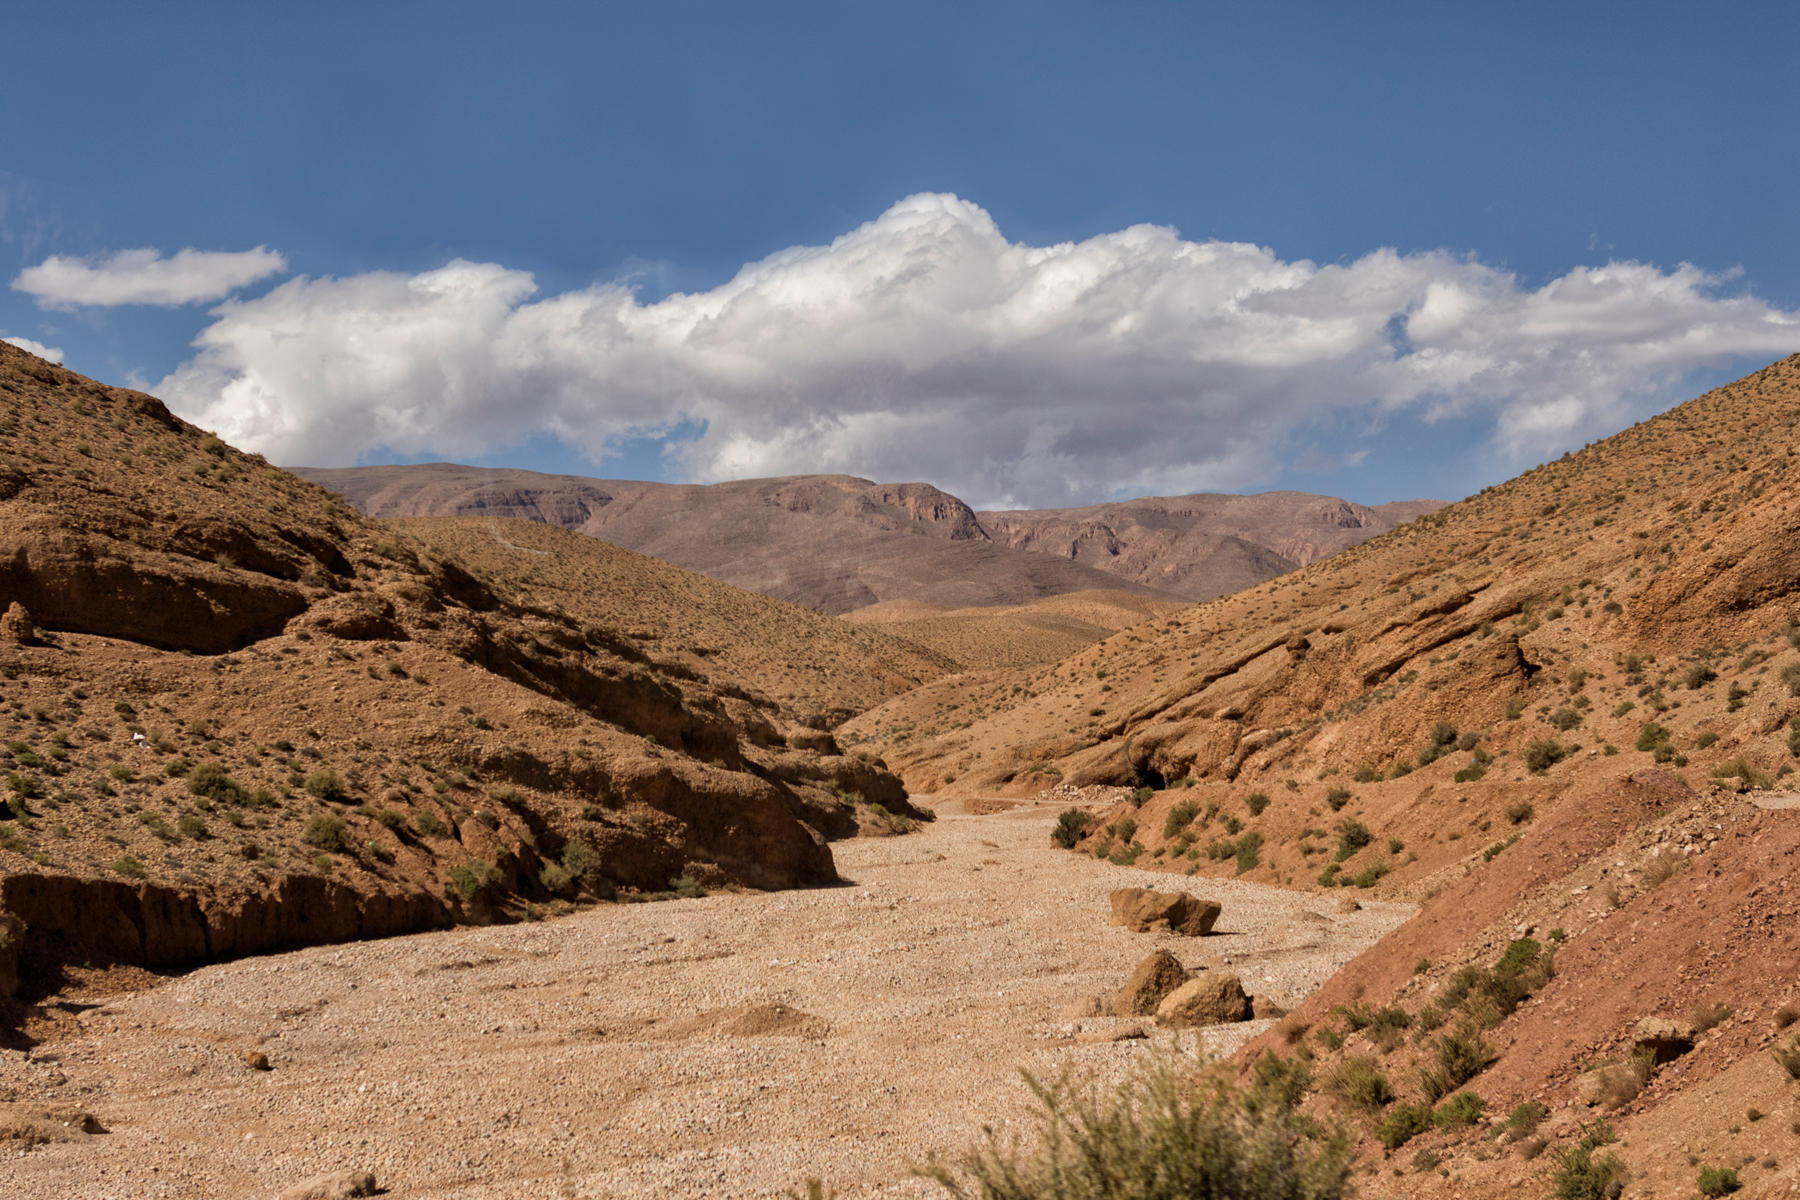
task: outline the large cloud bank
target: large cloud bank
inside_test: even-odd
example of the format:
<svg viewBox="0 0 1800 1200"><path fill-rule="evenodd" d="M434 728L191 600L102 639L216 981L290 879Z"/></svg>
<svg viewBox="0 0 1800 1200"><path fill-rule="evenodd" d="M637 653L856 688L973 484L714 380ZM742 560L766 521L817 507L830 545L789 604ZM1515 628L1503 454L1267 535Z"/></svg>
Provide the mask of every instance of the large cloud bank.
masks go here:
<svg viewBox="0 0 1800 1200"><path fill-rule="evenodd" d="M151 305L176 306L218 299L244 286L287 269L283 255L260 246L244 252L207 252L188 248L166 258L153 248L124 250L101 260L52 255L39 265L22 270L11 287L33 296L42 308L66 310L87 306Z"/></svg>
<svg viewBox="0 0 1800 1200"><path fill-rule="evenodd" d="M1285 260L1253 244L1185 241L1172 229L1141 225L1075 243L1038 247L1007 242L985 210L954 196L918 194L826 246L794 247L747 266L721 287L644 304L618 284L540 298L528 273L459 260L429 273L292 279L259 298L224 303L195 343L199 353L161 382L160 392L187 417L282 463L344 464L377 449L465 458L547 432L597 455L622 439L703 424L701 436L671 444L678 473L700 480L822 471L933 481L979 503L1063 504L1115 495L1266 485L1295 453L1292 431L1318 420L1473 415L1492 424L1496 453L1516 457L1554 452L1638 417L1692 368L1738 355L1772 357L1800 349L1800 315L1725 289L1729 281L1686 265L1667 271L1633 262L1577 269L1537 289L1466 256L1375 251L1344 265Z"/></svg>

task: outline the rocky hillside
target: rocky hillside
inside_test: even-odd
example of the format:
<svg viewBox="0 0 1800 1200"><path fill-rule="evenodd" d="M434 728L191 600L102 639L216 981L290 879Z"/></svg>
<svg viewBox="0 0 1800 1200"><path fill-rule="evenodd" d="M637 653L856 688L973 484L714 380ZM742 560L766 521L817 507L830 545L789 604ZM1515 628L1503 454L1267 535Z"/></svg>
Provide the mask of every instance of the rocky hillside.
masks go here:
<svg viewBox="0 0 1800 1200"><path fill-rule="evenodd" d="M483 515L521 518L574 529L743 587L826 612L843 613L882 603L919 602L945 609L1018 605L1083 590L1123 590L1164 599L1205 600L1277 576L1440 506L1431 500L1369 507L1300 492L1151 498L1081 509L975 513L964 502L926 483L880 484L847 476L803 476L697 486L542 475L526 471L429 464L416 466L297 470L374 516Z"/></svg>
<svg viewBox="0 0 1800 1200"><path fill-rule="evenodd" d="M1197 602L1234 592L1327 557L1378 534L1443 507L1441 502L1425 500L1392 503L1371 507L1331 497L1295 492L1273 492L1250 495L1200 494L1175 497L1149 497L1076 509L981 512L978 519L996 542L1016 548L1058 555Z"/></svg>
<svg viewBox="0 0 1800 1200"><path fill-rule="evenodd" d="M0 729L7 789L0 811L0 993L24 970L28 995L53 986L63 963L86 961L162 965L460 922L528 918L578 901L723 887L779 888L832 882L831 836L901 830L916 814L878 760L839 753L828 727L843 715L944 671L942 656L568 534L513 525L498 538L485 521L381 525L324 491L177 420L153 397L104 385L0 344Z"/></svg>
<svg viewBox="0 0 1800 1200"><path fill-rule="evenodd" d="M1792 860L1800 850L1800 793L1787 786L1800 760L1800 355L1483 493L1270 583L1121 632L1050 667L937 679L855 720L839 735L885 754L915 787L1026 794L1054 783L1127 785L1131 797L1087 822L1072 812L1058 834L1071 851L1195 876L1244 876L1322 892L1320 904L1348 906L1366 895L1423 900L1418 916L1360 958L1250 1050L1302 1054L1314 1111L1346 1120L1361 1142L1364 1195L1506 1197L1519 1189L1598 1198L1616 1176L1631 1194L1693 1195L1700 1170L1731 1171L1762 1195L1790 1190L1800 1054Z"/></svg>

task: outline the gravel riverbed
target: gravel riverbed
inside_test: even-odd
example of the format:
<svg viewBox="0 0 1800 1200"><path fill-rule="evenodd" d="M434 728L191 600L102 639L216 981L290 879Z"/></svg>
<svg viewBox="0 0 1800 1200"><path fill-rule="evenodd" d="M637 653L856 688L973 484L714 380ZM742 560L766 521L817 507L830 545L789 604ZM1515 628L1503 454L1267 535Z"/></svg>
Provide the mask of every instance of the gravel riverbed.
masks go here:
<svg viewBox="0 0 1800 1200"><path fill-rule="evenodd" d="M985 1126L1026 1133L1034 1106L1019 1071L1054 1078L1065 1066L1113 1077L1178 1036L1089 1044L1077 1036L1126 1022L1062 1015L1076 1000L1117 987L1141 957L1163 945L1189 966L1225 961L1251 993L1290 1007L1412 910L1375 901L1339 914L1328 899L1256 884L1189 878L1113 866L1051 847L1048 836L1058 804L1024 805L987 816L947 813L915 835L834 844L843 887L602 907L558 920L318 948L212 966L81 1011L73 1036L0 1056L0 1100L93 1113L107 1132L30 1147L0 1142L0 1194L12 1200L149 1197L265 1197L326 1170L366 1168L394 1198L778 1197L818 1176L844 1197L941 1195L908 1169L934 1151L951 1157L973 1144ZM1110 928L1107 893L1123 886L1182 887L1224 905L1216 933L1201 940ZM1266 1021L1186 1033L1179 1042L1226 1054ZM246 1065L252 1053L267 1055L269 1071Z"/></svg>

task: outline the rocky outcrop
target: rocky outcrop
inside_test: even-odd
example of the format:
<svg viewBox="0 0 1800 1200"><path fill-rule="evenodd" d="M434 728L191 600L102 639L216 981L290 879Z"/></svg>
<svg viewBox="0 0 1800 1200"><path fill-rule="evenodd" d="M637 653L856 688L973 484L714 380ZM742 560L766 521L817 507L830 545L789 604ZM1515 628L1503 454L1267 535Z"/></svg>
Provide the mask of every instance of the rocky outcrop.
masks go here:
<svg viewBox="0 0 1800 1200"><path fill-rule="evenodd" d="M1649 1053L1658 1065L1670 1062L1694 1048L1696 1032L1693 1022L1663 1018L1644 1018L1636 1024L1633 1034L1633 1054Z"/></svg>
<svg viewBox="0 0 1800 1200"><path fill-rule="evenodd" d="M1136 932L1167 931L1197 937L1210 933L1222 910L1218 903L1199 899L1186 893L1169 893L1140 888L1123 888L1111 892L1112 926L1121 926Z"/></svg>
<svg viewBox="0 0 1800 1200"><path fill-rule="evenodd" d="M217 891L39 873L21 873L0 877L0 927L11 928L15 957L26 941L56 941L66 958L73 953L156 969L302 946L408 933L451 925L456 913L443 898L421 891L358 890L315 875L287 875L258 890ZM16 969L7 979L6 951L0 948L0 980L9 995L18 985Z"/></svg>

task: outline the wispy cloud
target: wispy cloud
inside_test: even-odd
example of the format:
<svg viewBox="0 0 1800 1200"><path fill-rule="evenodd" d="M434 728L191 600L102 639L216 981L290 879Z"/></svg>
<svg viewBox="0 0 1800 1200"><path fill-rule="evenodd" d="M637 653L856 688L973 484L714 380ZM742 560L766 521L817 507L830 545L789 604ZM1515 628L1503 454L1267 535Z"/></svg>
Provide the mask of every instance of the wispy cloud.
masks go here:
<svg viewBox="0 0 1800 1200"><path fill-rule="evenodd" d="M286 261L281 254L261 246L244 252L208 252L187 248L166 259L154 248L123 250L105 258L48 257L43 263L23 269L10 286L35 298L40 307L65 310L86 306L148 305L176 306L219 299L240 288L286 269Z"/></svg>
<svg viewBox="0 0 1800 1200"><path fill-rule="evenodd" d="M538 298L531 275L498 265L456 261L434 272L290 280L257 299L224 303L196 341L199 353L160 383L159 391L189 418L286 463L343 464L377 447L466 457L546 431L597 456L622 438L698 423L705 432L673 449L693 479L824 471L931 480L978 502L1054 504L1118 494L1258 486L1276 476L1293 429L1335 411L1420 419L1475 415L1489 422L1499 455L1554 453L1641 416L1697 367L1742 355L1770 357L1800 349L1800 314L1727 289L1730 276L1626 262L1576 270L1535 289L1466 255L1375 250L1348 264L1320 265L1245 243L1184 241L1173 229L1140 225L1073 243L1037 246L1008 242L982 208L952 195L914 195L827 245L795 247L748 265L720 287L645 304L619 284Z"/></svg>

